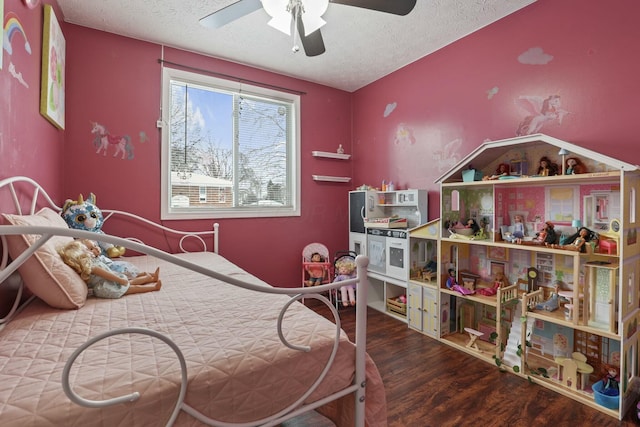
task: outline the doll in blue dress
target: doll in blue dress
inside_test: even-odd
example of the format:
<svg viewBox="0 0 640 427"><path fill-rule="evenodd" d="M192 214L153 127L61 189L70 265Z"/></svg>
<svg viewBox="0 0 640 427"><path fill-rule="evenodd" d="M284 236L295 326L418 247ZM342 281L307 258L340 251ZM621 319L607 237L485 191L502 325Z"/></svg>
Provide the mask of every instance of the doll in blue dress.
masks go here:
<svg viewBox="0 0 640 427"><path fill-rule="evenodd" d="M101 248L90 240L74 240L67 244L58 251L64 262L75 270L87 284L94 296L101 298L119 298L124 295L138 293L156 291L161 288L161 282L158 277L159 268L154 273L140 272L130 272L131 278L124 273L114 270L101 254Z"/></svg>

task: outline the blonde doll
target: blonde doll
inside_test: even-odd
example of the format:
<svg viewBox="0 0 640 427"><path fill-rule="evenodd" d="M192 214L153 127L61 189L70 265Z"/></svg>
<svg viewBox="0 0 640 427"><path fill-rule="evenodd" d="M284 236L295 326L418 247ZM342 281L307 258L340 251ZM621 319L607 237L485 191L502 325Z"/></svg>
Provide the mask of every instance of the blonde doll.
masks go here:
<svg viewBox="0 0 640 427"><path fill-rule="evenodd" d="M350 258L347 258L340 260L335 264L338 271L338 274L334 280L334 283L346 280L352 279L357 276L355 271L356 267L354 260ZM342 303L344 307L355 306L356 302L355 295L355 286L353 284L342 286L340 289Z"/></svg>
<svg viewBox="0 0 640 427"><path fill-rule="evenodd" d="M124 274L113 270L100 258L101 249L90 240L74 240L57 250L64 262L75 270L87 284L94 296L101 298L118 298L127 294L155 291L161 289L161 282L158 278L159 268L152 274L144 272L130 278Z"/></svg>

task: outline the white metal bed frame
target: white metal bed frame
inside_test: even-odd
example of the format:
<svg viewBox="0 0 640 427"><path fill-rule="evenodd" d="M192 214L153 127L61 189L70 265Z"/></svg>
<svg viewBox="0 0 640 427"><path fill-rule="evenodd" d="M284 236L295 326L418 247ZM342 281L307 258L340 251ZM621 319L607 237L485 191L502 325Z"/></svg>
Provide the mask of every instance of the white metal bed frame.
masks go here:
<svg viewBox="0 0 640 427"><path fill-rule="evenodd" d="M309 351L309 347L290 344L284 337L282 330L282 320L289 306L305 298L317 299L326 305L333 315L336 333L331 354L320 376L298 400L275 414L263 419L245 423L230 423L214 420L202 414L184 402L187 389L187 366L179 347L168 337L153 330L142 328L125 328L113 330L91 338L75 351L65 364L61 388L75 404L93 408L104 407L136 400L141 396L138 392L101 401L87 400L76 394L69 381L69 373L77 357L90 346L111 336L126 334L143 334L159 339L174 350L181 366L182 381L179 394L172 414L166 425L172 426L180 412L184 411L204 424L221 427L275 426L288 419L292 418L350 394L354 395L355 403L354 426L361 427L365 426L366 349L367 271L368 259L361 255L356 259L357 275L355 279L312 287L284 288L260 286L230 277L146 245L136 238L126 238L80 230L38 226L22 226L0 225L0 239L3 249L7 247L6 236L29 234L42 236L15 260L9 260L7 250L3 250L0 262L0 286L4 283L17 269L45 243L54 235L91 239L122 246L140 253L156 257L210 277L253 291L277 294L288 295L292 298L281 308L277 325L279 338L285 346L300 351ZM310 404L303 405L304 401L320 384L330 370L337 352L341 326L338 311L323 294L348 283L357 284L355 347L355 378L350 386ZM50 207L60 212L61 208L57 206L43 188L31 178L20 176L0 180L0 192L8 188L12 197L16 214L31 215L37 211L40 198ZM160 225L134 214L122 211L101 209L106 220L120 215L130 221L139 221L163 231L180 237L180 250L185 251L183 245L185 239L196 238L207 251L206 238L211 237L213 241L213 252L218 253L218 223L214 224L213 230L197 232L185 232ZM4 325L36 297L32 297L20 304L23 288L21 283L16 298L8 315L0 320L0 335ZM24 196L25 187L33 187L28 212L23 212L20 196Z"/></svg>

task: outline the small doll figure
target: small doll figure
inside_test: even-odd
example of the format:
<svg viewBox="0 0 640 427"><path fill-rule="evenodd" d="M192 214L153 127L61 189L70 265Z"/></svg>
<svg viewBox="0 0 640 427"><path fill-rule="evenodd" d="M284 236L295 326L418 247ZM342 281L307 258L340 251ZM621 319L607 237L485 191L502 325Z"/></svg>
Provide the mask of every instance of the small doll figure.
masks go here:
<svg viewBox="0 0 640 427"><path fill-rule="evenodd" d="M520 215L515 215L514 218L513 231L513 235L516 239L516 241L518 244L525 235L524 218Z"/></svg>
<svg viewBox="0 0 640 427"><path fill-rule="evenodd" d="M535 305L535 309L544 310L550 312L554 311L558 309L560 305L559 296L559 287L560 286L556 285L553 291L548 299L539 303Z"/></svg>
<svg viewBox="0 0 640 427"><path fill-rule="evenodd" d="M580 159L573 157L571 157L566 160L566 164L565 173L566 175L577 174L581 174L586 172L586 169L580 160Z"/></svg>
<svg viewBox="0 0 640 427"><path fill-rule="evenodd" d="M474 235L478 233L480 231L480 227L477 223L475 219L471 218L472 219L468 219L466 224L465 228L471 228Z"/></svg>
<svg viewBox="0 0 640 427"><path fill-rule="evenodd" d="M348 257L340 260L335 264L338 271L338 276L334 279L334 283L355 278L355 270L356 266L353 259ZM355 306L356 302L355 295L355 285L345 285L340 288L342 303L344 307Z"/></svg>
<svg viewBox="0 0 640 427"><path fill-rule="evenodd" d="M456 278L456 271L453 269L449 269L448 272L449 276L445 284L447 288L458 292L463 295L470 295L476 292L474 290L470 290L459 285Z"/></svg>
<svg viewBox="0 0 640 427"><path fill-rule="evenodd" d="M538 176L553 176L557 175L558 171L558 166L554 163L550 161L548 157L544 156L539 160L539 167L537 173Z"/></svg>
<svg viewBox="0 0 640 427"><path fill-rule="evenodd" d="M543 229L540 232L536 233L536 237L535 242L549 246L555 244L557 237L554 227L553 223L549 221L544 223Z"/></svg>
<svg viewBox="0 0 640 427"><path fill-rule="evenodd" d="M476 291L479 294L486 296L491 296L496 295L498 288L505 286L506 282L506 278L502 272L498 272L495 277L493 287L489 288L481 288Z"/></svg>
<svg viewBox="0 0 640 427"><path fill-rule="evenodd" d="M123 273L117 272L110 268L100 255L102 249L90 240L73 240L58 250L60 255L64 262L75 270L87 284L94 296L101 298L117 298L129 294L156 291L161 288L161 282L158 278L159 268L152 274L144 272L130 278Z"/></svg>
<svg viewBox="0 0 640 427"><path fill-rule="evenodd" d="M616 368L612 366L607 366L607 373L603 379L603 383L604 387L603 388L602 393L608 396L619 396L619 385L618 372Z"/></svg>
<svg viewBox="0 0 640 427"><path fill-rule="evenodd" d="M513 229L514 230L504 237L505 240L512 243L521 243L522 239L525 235L524 218L520 215L514 215L514 222L512 225Z"/></svg>
<svg viewBox="0 0 640 427"><path fill-rule="evenodd" d="M326 276L326 267L324 264L324 260L323 256L319 253L316 252L311 255L310 260L311 264L307 264L305 268L309 276L309 280L307 281L307 285L310 286L321 285L323 281Z"/></svg>
<svg viewBox="0 0 640 427"><path fill-rule="evenodd" d="M498 179L503 176L508 176L510 173L510 165L506 163L500 163L496 169L495 173L492 175L483 177L483 180L494 180Z"/></svg>
<svg viewBox="0 0 640 427"><path fill-rule="evenodd" d="M582 226L578 231L578 232L568 238L567 241L568 243L561 245L552 245L552 247L557 248L575 251L578 251L582 253L586 253L587 247L586 243L591 241L597 239L597 235L587 228Z"/></svg>

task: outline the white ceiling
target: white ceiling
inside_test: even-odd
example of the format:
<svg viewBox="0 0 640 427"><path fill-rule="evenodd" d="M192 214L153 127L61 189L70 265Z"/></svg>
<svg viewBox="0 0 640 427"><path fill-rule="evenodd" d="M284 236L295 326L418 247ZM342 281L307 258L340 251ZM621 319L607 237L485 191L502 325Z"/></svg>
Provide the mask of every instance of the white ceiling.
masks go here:
<svg viewBox="0 0 640 427"><path fill-rule="evenodd" d="M179 48L263 69L352 92L530 4L536 0L418 0L415 9L407 16L399 16L331 3L324 17L328 23L321 29L327 51L318 57L306 57L303 51L292 53L293 39L268 26L269 18L263 8L218 29L205 28L198 23L199 19L238 0L58 0L66 22L101 30L137 39Z"/></svg>

